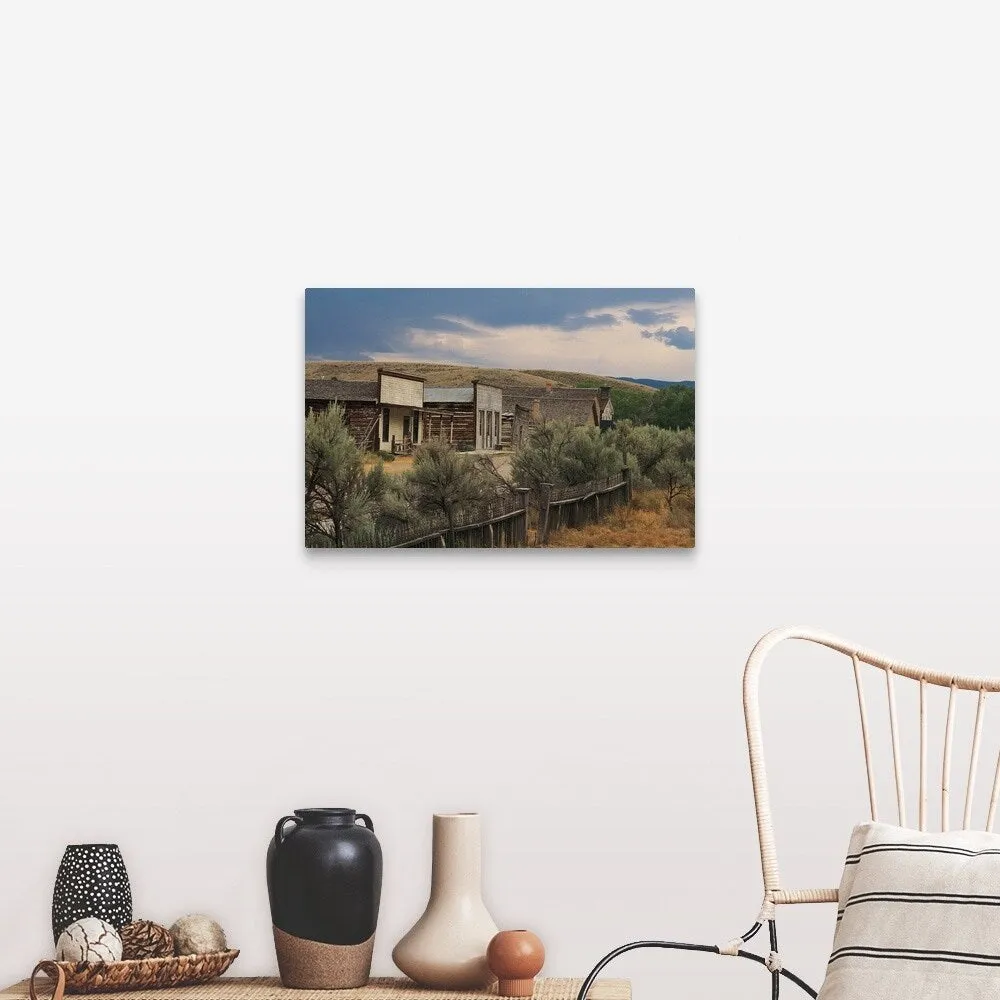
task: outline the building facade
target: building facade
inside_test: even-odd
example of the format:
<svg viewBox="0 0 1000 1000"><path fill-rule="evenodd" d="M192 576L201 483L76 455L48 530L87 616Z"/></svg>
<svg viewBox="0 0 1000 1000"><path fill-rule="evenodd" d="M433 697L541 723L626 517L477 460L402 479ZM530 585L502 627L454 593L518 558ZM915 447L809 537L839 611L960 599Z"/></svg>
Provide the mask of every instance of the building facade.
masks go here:
<svg viewBox="0 0 1000 1000"><path fill-rule="evenodd" d="M605 429L613 426L614 411L609 387L586 389L548 386L537 390L514 389L508 390L479 381L456 387L429 387L420 377L379 369L377 382L329 379L305 380L306 413L338 403L343 409L345 422L360 448L393 453L407 453L415 446L430 440L445 441L460 450L490 451L520 447L526 443L533 427L549 421L567 421L578 426L593 426Z"/></svg>
<svg viewBox="0 0 1000 1000"><path fill-rule="evenodd" d="M424 387L423 440L444 440L461 450L496 450L500 448L501 416L503 409L503 389L474 380L470 386L448 387Z"/></svg>
<svg viewBox="0 0 1000 1000"><path fill-rule="evenodd" d="M424 405L424 379L378 369L378 394L379 415L378 438L378 450L393 453L406 453L421 440L421 424Z"/></svg>

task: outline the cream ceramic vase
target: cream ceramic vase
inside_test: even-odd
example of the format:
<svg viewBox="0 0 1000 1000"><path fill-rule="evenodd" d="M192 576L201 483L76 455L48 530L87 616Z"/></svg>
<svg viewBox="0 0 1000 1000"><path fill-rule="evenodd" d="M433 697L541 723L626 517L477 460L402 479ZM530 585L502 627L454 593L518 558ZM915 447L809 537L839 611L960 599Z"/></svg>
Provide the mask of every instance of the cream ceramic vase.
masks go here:
<svg viewBox="0 0 1000 1000"><path fill-rule="evenodd" d="M401 971L421 986L434 989L457 990L483 988L497 979L489 969L486 957L488 945L499 930L481 899L481 827L479 815L474 813L434 814L431 892L427 908L418 921L393 949L392 958Z"/></svg>

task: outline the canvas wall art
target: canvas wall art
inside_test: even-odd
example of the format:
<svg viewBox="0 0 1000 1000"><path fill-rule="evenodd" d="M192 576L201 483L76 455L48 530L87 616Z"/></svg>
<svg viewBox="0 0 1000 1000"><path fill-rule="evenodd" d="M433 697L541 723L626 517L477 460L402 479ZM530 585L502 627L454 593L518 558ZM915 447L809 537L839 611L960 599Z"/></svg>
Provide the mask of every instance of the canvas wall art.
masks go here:
<svg viewBox="0 0 1000 1000"><path fill-rule="evenodd" d="M693 289L499 288L416 289L312 288L305 292L305 545L310 548L530 548L692 548L695 541L695 298Z"/></svg>

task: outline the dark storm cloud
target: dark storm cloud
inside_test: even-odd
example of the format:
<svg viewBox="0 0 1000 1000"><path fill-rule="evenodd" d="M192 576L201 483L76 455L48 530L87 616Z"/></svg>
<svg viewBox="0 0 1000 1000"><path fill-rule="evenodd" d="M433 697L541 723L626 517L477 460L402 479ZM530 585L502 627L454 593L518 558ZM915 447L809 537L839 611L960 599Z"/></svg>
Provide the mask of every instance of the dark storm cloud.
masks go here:
<svg viewBox="0 0 1000 1000"><path fill-rule="evenodd" d="M614 324L616 318L607 310L637 302L665 304L693 301L693 289L307 289L305 295L305 353L310 356L351 360L365 357L372 353L391 353L405 347L407 329L462 333L474 338L478 334L464 325L462 321L494 328L539 326L572 331ZM600 310L600 315L585 315Z"/></svg>
<svg viewBox="0 0 1000 1000"><path fill-rule="evenodd" d="M639 326L652 326L656 324L667 325L676 323L679 314L672 310L661 310L646 308L632 309L625 311L628 318Z"/></svg>
<svg viewBox="0 0 1000 1000"><path fill-rule="evenodd" d="M568 316L556 325L565 330L572 331L587 328L614 325L618 325L619 321L612 313L602 313L591 316Z"/></svg>
<svg viewBox="0 0 1000 1000"><path fill-rule="evenodd" d="M662 327L656 331L642 330L640 335L645 339L654 339L667 346L671 346L681 350L693 350L695 346L695 336L694 331L684 325L671 328Z"/></svg>

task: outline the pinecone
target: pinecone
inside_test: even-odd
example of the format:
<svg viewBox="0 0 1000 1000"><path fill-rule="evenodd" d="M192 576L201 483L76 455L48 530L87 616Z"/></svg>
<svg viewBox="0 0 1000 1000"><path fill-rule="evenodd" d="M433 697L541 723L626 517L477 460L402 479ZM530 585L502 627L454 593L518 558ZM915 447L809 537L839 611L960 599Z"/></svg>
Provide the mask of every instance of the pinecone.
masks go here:
<svg viewBox="0 0 1000 1000"><path fill-rule="evenodd" d="M123 960L134 959L143 959L172 956L174 951L174 943L170 932L164 927L147 920L139 920L121 927L120 932L123 944Z"/></svg>

